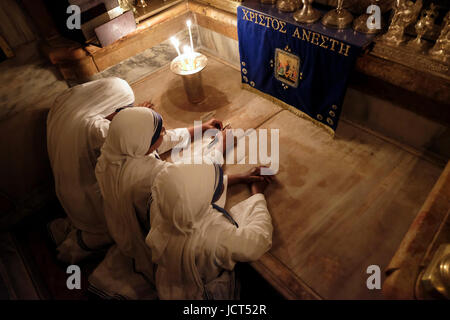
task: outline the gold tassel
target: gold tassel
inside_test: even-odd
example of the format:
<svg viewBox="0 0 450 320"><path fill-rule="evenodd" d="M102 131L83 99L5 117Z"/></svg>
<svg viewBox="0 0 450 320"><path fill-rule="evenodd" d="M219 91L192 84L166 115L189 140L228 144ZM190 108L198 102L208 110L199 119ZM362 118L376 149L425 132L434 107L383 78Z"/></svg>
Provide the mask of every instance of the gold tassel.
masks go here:
<svg viewBox="0 0 450 320"><path fill-rule="evenodd" d="M311 121L315 125L321 128L326 130L334 139L335 136L335 131L331 128L311 117L307 114L292 106L268 94L262 92L254 88L247 84L242 83L241 86L242 88L258 95L287 110L301 118Z"/></svg>

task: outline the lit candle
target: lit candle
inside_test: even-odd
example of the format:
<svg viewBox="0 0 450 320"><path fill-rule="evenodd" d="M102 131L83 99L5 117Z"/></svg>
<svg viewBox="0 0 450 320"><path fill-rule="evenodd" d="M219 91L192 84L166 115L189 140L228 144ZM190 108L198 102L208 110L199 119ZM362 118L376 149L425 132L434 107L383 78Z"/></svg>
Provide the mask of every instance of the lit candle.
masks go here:
<svg viewBox="0 0 450 320"><path fill-rule="evenodd" d="M171 37L170 39L177 52L178 56L182 55L181 54L179 48L179 43L178 39L174 38L176 37Z"/></svg>
<svg viewBox="0 0 450 320"><path fill-rule="evenodd" d="M189 31L190 40L190 44L192 49L192 53L194 50L193 41L191 29L191 24L192 26L191 20L187 20L186 23L188 27Z"/></svg>
<svg viewBox="0 0 450 320"><path fill-rule="evenodd" d="M190 70L195 69L194 64L194 60L193 51L191 47L187 45L186 44L183 48L183 54L185 57L184 61L185 60L184 64L185 70Z"/></svg>
<svg viewBox="0 0 450 320"><path fill-rule="evenodd" d="M185 45L183 48L183 54L188 55L190 55L192 53L192 49L189 45Z"/></svg>

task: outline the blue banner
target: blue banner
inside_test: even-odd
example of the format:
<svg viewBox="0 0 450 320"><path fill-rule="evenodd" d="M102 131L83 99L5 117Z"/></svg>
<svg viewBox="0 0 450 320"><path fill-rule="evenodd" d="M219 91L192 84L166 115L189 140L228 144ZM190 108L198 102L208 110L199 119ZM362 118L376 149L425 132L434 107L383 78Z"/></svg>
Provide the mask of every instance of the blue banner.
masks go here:
<svg viewBox="0 0 450 320"><path fill-rule="evenodd" d="M340 115L349 77L361 48L370 42L371 38L367 36L358 34L351 29L338 31L328 29L319 23L308 25L297 24L292 18L292 14L281 13L273 6L260 5L258 1L243 5L237 8L239 46L241 65L242 81L245 88L258 90L279 104L301 116L312 120L332 133L336 130Z"/></svg>

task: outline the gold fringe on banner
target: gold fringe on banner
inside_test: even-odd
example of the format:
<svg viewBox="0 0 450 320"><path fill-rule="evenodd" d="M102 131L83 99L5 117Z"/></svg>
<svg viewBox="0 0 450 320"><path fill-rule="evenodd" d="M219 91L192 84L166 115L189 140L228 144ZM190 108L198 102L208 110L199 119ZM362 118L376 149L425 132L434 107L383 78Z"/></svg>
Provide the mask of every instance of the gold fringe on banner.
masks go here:
<svg viewBox="0 0 450 320"><path fill-rule="evenodd" d="M268 94L262 92L254 88L247 84L242 83L241 86L242 88L258 95L285 109L298 116L304 119L311 121L315 125L321 128L326 130L334 139L335 136L335 131L331 128L313 118L307 114L292 106Z"/></svg>

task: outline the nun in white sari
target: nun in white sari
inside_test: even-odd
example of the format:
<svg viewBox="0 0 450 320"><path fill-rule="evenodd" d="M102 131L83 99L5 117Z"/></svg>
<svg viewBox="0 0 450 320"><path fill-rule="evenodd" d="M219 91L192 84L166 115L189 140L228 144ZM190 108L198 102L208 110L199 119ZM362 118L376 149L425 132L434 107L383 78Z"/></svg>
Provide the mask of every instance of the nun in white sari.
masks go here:
<svg viewBox="0 0 450 320"><path fill-rule="evenodd" d="M225 188L222 182L223 173L218 165L174 165L166 168L156 177L152 189L152 202L150 211L151 229L145 241L151 249L153 260L156 265L155 283L159 299L238 299L238 293L233 270L236 262L247 262L257 260L271 248L273 228L263 193L257 193L232 208L229 213L222 208L225 203L225 191L221 198L216 202Z"/></svg>
<svg viewBox="0 0 450 320"><path fill-rule="evenodd" d="M120 112L111 123L109 133L103 146L95 171L98 182L104 201L104 212L109 232L121 254L128 258L133 260L136 271L144 275L146 279L152 282L153 276L153 269L151 252L145 244L145 236L149 229L148 212L148 203L151 191L151 187L154 179L159 172L171 164L160 159L156 150L162 142L164 132L161 116L153 110L142 108L130 108ZM93 286L104 287L102 278L96 281L93 276L93 282L98 282Z"/></svg>
<svg viewBox="0 0 450 320"><path fill-rule="evenodd" d="M109 130L110 120L115 114L116 109L132 105L135 100L133 91L126 81L118 78L107 78L76 86L68 90L57 98L49 113L47 121L47 145L51 166L54 174L56 194L69 219L58 219L50 224L50 231L58 247L59 259L69 263L75 263L95 252L103 249L112 243L103 214L103 202L94 171L98 156ZM176 129L169 132L162 146L161 153L172 148L177 142L175 136L179 136L181 140L185 134L189 134L186 129Z"/></svg>
<svg viewBox="0 0 450 320"><path fill-rule="evenodd" d="M145 244L145 238L150 228L149 215L149 203L151 199L151 188L156 175L173 164L160 160L158 153L164 140L165 132L161 116L155 111L145 108L129 108L120 112L111 123L108 135L102 148L95 172L104 201L104 213L109 233L116 244L108 252L106 257L89 278L90 289L96 293L108 298L121 297L129 299L137 299L154 298L152 289L154 280L152 257L150 248Z"/></svg>
<svg viewBox="0 0 450 320"><path fill-rule="evenodd" d="M49 157L54 176L56 194L69 219L59 219L50 225L52 235L58 247L60 260L70 263L75 263L91 253L86 247L93 249L98 249L111 242L103 216L103 209L102 200L95 177L94 170L99 152L108 131L109 122L105 117L112 113L116 108L131 105L134 101L134 95L132 90L125 81L117 78L108 78L84 84L71 88L57 98L49 113L47 120L47 142Z"/></svg>

